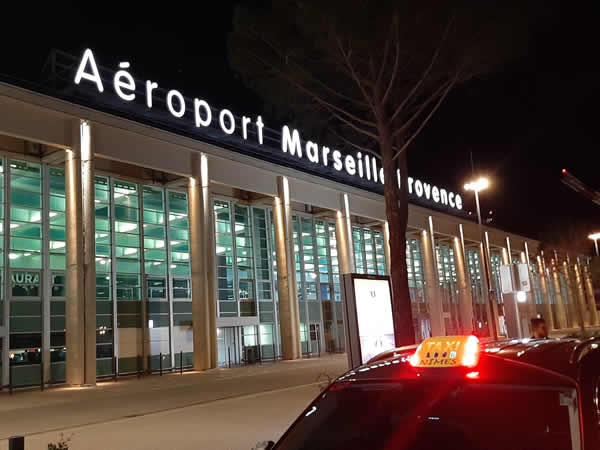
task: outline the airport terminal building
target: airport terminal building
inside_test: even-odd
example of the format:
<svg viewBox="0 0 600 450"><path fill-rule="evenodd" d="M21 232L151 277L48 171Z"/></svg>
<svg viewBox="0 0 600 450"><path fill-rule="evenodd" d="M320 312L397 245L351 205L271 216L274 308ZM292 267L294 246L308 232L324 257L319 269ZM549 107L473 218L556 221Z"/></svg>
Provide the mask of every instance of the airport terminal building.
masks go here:
<svg viewBox="0 0 600 450"><path fill-rule="evenodd" d="M146 78L129 61L107 69L91 50L75 58L58 52L50 59L48 83L33 85L6 79L0 83L0 281L0 386L25 386L43 383L93 384L100 378L147 370L193 368L200 370L260 359L291 359L328 352L343 352L345 345L340 273L384 274L388 273L389 253L382 186L384 181L379 161L370 155L345 153L309 140L297 129L271 130L261 117L239 116ZM476 332L489 336L492 319L505 334L515 318L503 308L508 296L501 294L499 271L501 264L527 263L532 289L517 307L524 330L532 317L542 315L553 329L566 333L584 327L600 327L588 258L540 250L538 241L486 226L483 233L462 209L464 192L411 178L409 182L409 225L406 256L417 341L432 335ZM495 301L488 302L487 278L489 275ZM491 262L489 271L484 270L483 259L486 251Z"/></svg>

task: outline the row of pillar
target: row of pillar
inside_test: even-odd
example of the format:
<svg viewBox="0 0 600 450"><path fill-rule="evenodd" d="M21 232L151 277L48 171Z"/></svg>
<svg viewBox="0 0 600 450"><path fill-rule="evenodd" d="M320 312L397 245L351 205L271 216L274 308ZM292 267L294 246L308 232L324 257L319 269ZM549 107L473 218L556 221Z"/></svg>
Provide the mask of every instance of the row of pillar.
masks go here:
<svg viewBox="0 0 600 450"><path fill-rule="evenodd" d="M66 370L67 383L71 385L95 384L96 378L95 220L94 189L94 163L92 143L92 127L86 121L75 121L73 127L72 148L66 152L66 269L67 273L66 334L68 352ZM192 293L194 369L203 370L217 367L216 282L214 251L214 219L210 196L207 157L199 153L191 153L191 176L188 180L188 191ZM283 359L301 358L300 321L294 253L292 211L289 183L287 177L279 176L277 180L277 194L273 200L274 241L277 263L277 283L282 355ZM429 306L432 335L446 335L446 330L438 271L433 220L430 216L427 228L420 233L424 274L424 287ZM473 300L462 225L459 225L459 236L453 239L458 288L459 312L464 334L473 331ZM585 299L593 299L593 288L587 267L574 264L572 274L566 263L562 268L569 289L575 294L581 325L598 325L598 312ZM355 272L352 239L351 217L348 195L341 193L336 218L336 237L340 274ZM556 314L559 324L553 322L547 277L540 275L540 280L545 316L553 328L565 328L567 312L562 299L557 266L552 264L552 280L557 301ZM497 324L497 305L489 301L487 289L483 289L490 326L492 333L493 321ZM384 227L385 254L389 265L389 230L386 223ZM490 273L482 267L480 273L485 287ZM541 275L547 270L543 258L537 261ZM479 247L480 262L486 261L483 242Z"/></svg>
<svg viewBox="0 0 600 450"><path fill-rule="evenodd" d="M66 322L66 346L68 350L66 361L66 382L70 385L93 385L96 381L96 304L95 237L94 166L92 128L86 121L74 121L72 128L72 147L66 151L65 162L66 236L66 277L67 281ZM209 188L207 160L205 154L191 153L192 176L188 180L190 243L190 258L192 289L194 364L196 371L217 367L216 284L214 257L214 223ZM143 352L148 350L148 327L144 317L141 324L144 336ZM146 363L146 355L142 359Z"/></svg>
<svg viewBox="0 0 600 450"><path fill-rule="evenodd" d="M551 260L548 266L545 260L541 254L537 259L537 266L543 302L544 316L548 324L552 329L557 330L568 328L600 327L600 315L596 309L594 291L589 266L578 261L572 264L570 260L563 261L561 265L556 258ZM564 277L569 303L565 304L560 278ZM551 303L550 282L551 284L555 302ZM554 312L552 305L554 303Z"/></svg>

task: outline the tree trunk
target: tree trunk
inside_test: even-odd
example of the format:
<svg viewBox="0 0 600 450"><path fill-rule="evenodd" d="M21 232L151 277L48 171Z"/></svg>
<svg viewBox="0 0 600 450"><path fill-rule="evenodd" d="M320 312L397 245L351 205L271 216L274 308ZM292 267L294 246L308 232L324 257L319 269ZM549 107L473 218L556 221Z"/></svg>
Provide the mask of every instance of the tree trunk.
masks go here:
<svg viewBox="0 0 600 450"><path fill-rule="evenodd" d="M406 233L408 218L408 193L406 152L394 160L391 136L381 135L380 145L385 177L384 189L386 213L389 230L389 241L391 261L388 261L392 287L392 295L395 341L396 346L410 345L415 343L415 334L412 315L412 310L406 261ZM397 169L400 169L401 189L398 185Z"/></svg>

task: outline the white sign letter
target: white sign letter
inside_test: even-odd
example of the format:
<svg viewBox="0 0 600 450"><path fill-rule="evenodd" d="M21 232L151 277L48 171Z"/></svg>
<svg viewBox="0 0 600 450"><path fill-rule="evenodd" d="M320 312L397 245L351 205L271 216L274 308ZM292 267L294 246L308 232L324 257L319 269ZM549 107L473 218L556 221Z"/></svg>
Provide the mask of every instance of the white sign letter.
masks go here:
<svg viewBox="0 0 600 450"><path fill-rule="evenodd" d="M307 156L310 161L314 163L318 163L319 161L318 149L318 145L315 143L311 141L307 141L305 148Z"/></svg>
<svg viewBox="0 0 600 450"><path fill-rule="evenodd" d="M233 114L228 109L224 109L220 112L219 117L219 122L222 129L225 133L230 135L231 133L232 135L235 130L235 120ZM229 127L226 126L225 121L225 117L227 117L229 122Z"/></svg>
<svg viewBox="0 0 600 450"><path fill-rule="evenodd" d="M152 108L152 91L158 87L158 84L155 82L151 82L150 80L146 80L146 101L148 108Z"/></svg>
<svg viewBox="0 0 600 450"><path fill-rule="evenodd" d="M180 118L184 115L185 111L185 103L184 99L182 95L179 91L175 90L170 90L167 95L167 106L172 115L178 118ZM179 108L180 109L176 110L173 105L173 97L177 98L179 104Z"/></svg>
<svg viewBox="0 0 600 450"><path fill-rule="evenodd" d="M114 88L116 92L120 98L126 101L133 101L135 98L135 83L133 78L130 73L124 70L120 70L115 73L113 82ZM128 69L131 65L127 62L119 63L119 69ZM123 89L130 91L132 91L128 93L124 93Z"/></svg>
<svg viewBox="0 0 600 450"><path fill-rule="evenodd" d="M303 157L302 156L302 152L299 133L295 128L290 135L290 130L287 125L284 125L282 132L282 150L285 154L289 150L290 155L294 155L297 153L299 158Z"/></svg>
<svg viewBox="0 0 600 450"><path fill-rule="evenodd" d="M460 195L458 194L456 194L455 199L456 208L460 210L462 210L463 205L462 203L462 199Z"/></svg>
<svg viewBox="0 0 600 450"><path fill-rule="evenodd" d="M439 189L435 186L433 186L432 191L432 197L434 201L434 202L438 203L440 200L440 196Z"/></svg>
<svg viewBox="0 0 600 450"><path fill-rule="evenodd" d="M418 197L422 197L423 193L423 186L421 181L419 180L417 180L414 182L415 192Z"/></svg>
<svg viewBox="0 0 600 450"><path fill-rule="evenodd" d="M212 120L212 113L210 107L206 101L195 98L194 101L194 111L196 127L205 126L209 126ZM203 119L200 112L200 108L203 108L206 114L206 118Z"/></svg>
<svg viewBox="0 0 600 450"><path fill-rule="evenodd" d="M338 150L334 150L332 154L334 161L334 169L338 171L341 171L343 167L342 161L341 158L341 154Z"/></svg>
<svg viewBox="0 0 600 450"><path fill-rule="evenodd" d="M244 139L246 140L247 138L247 127L251 120L249 117L245 116L243 116L242 119L242 134Z"/></svg>
<svg viewBox="0 0 600 450"><path fill-rule="evenodd" d="M431 185L427 183L423 183L424 190L426 199L430 199L431 189Z"/></svg>
<svg viewBox="0 0 600 450"><path fill-rule="evenodd" d="M99 92L103 92L104 89L102 83L94 57L91 49L86 49L83 56L74 80L75 84L80 84L82 78L92 82L96 83ZM85 72L85 68L89 61L91 73L92 74Z"/></svg>
<svg viewBox="0 0 600 450"><path fill-rule="evenodd" d="M448 198L447 191L444 189L440 189L440 193L441 201L442 204L447 206L448 202Z"/></svg>
<svg viewBox="0 0 600 450"><path fill-rule="evenodd" d="M356 163L354 158L350 155L346 155L345 160L345 169L348 174L353 175L356 173Z"/></svg>
<svg viewBox="0 0 600 450"><path fill-rule="evenodd" d="M454 208L455 206L454 200L454 196L455 194L453 192L449 192L448 197L449 205Z"/></svg>

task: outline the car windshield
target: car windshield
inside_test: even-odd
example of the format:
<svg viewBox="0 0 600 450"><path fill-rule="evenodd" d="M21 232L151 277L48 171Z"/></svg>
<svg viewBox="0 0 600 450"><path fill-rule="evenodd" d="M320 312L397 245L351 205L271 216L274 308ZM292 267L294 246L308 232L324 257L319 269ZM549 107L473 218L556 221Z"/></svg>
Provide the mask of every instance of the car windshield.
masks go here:
<svg viewBox="0 0 600 450"><path fill-rule="evenodd" d="M483 450L532 449L571 449L567 408L560 405L558 391L550 389L541 390L536 388L471 385L463 383L429 383L404 382L390 382L342 383L323 394L307 410L277 445L278 450L312 449L411 449L479 449Z"/></svg>

